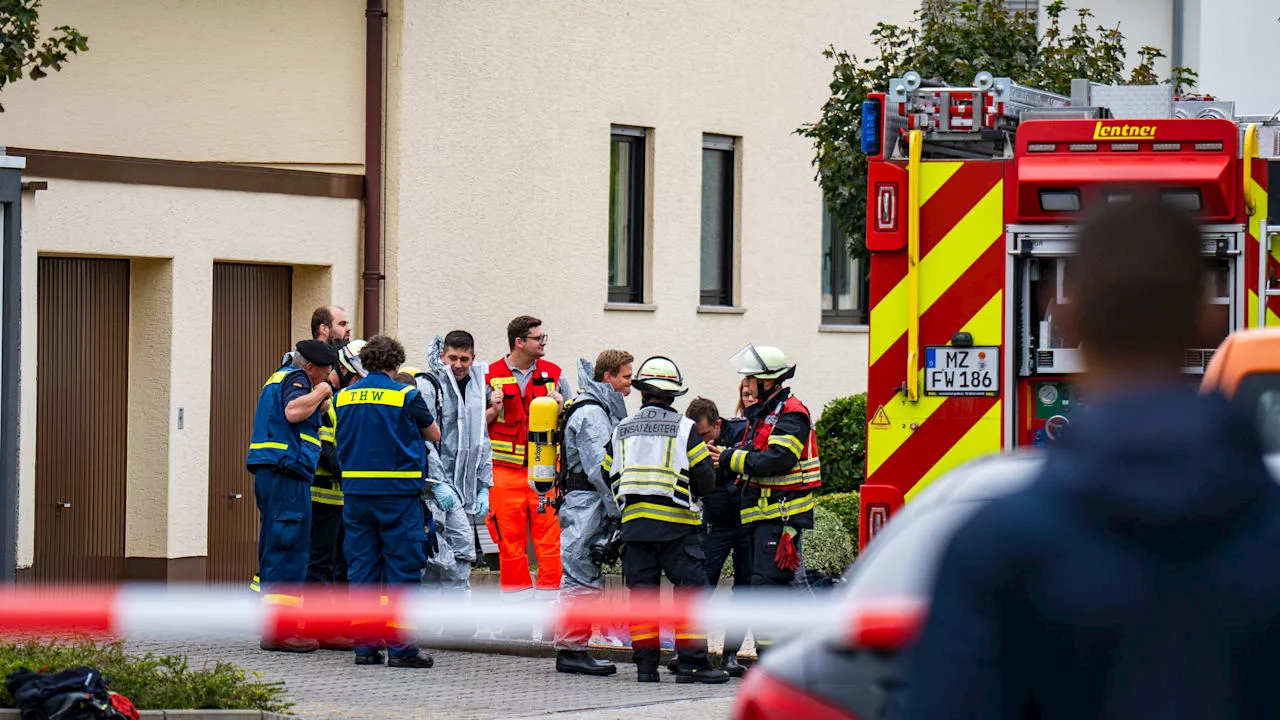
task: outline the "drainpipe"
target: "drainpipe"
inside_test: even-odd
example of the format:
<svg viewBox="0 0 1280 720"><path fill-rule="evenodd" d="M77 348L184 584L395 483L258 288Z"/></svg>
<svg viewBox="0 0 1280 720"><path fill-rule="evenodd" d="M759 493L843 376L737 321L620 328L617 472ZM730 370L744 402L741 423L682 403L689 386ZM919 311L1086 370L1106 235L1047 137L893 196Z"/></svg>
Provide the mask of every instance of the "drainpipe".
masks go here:
<svg viewBox="0 0 1280 720"><path fill-rule="evenodd" d="M1172 68L1183 66L1183 52L1184 44L1183 40L1185 16L1185 0L1173 0L1172 15L1172 33L1170 59Z"/></svg>
<svg viewBox="0 0 1280 720"><path fill-rule="evenodd" d="M366 12L367 26L365 100L365 205L363 281L362 305L363 313L361 332L367 338L380 333L383 271L382 263L383 195L383 112L384 52L386 17L385 0L368 0Z"/></svg>

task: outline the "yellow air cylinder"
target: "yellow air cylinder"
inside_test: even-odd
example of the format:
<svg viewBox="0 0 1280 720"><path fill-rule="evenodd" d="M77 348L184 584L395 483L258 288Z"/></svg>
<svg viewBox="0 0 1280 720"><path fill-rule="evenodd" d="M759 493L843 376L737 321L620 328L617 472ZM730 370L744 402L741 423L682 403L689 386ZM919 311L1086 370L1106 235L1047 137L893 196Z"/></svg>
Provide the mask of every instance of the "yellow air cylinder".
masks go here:
<svg viewBox="0 0 1280 720"><path fill-rule="evenodd" d="M538 397L531 401L528 413L528 437L527 441L528 475L530 485L539 495L538 513L545 513L546 495L553 487L557 472L557 446L555 442L555 434L559 412L559 405L549 397Z"/></svg>

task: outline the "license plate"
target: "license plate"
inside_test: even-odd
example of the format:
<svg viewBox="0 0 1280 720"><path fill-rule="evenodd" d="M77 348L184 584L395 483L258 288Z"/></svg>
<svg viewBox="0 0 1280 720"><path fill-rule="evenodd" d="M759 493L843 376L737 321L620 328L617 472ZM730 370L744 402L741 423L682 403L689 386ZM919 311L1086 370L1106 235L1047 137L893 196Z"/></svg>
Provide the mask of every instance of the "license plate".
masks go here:
<svg viewBox="0 0 1280 720"><path fill-rule="evenodd" d="M924 392L931 395L954 396L1000 396L1000 347L981 347L959 348L947 346L925 347L925 369Z"/></svg>

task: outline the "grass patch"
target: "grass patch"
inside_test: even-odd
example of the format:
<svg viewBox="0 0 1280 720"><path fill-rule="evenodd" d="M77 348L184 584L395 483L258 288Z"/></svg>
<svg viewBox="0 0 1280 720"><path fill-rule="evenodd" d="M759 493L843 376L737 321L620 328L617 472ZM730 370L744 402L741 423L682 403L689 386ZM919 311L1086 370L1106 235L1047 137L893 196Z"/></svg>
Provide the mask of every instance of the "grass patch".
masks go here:
<svg viewBox="0 0 1280 720"><path fill-rule="evenodd" d="M97 668L110 684L110 689L127 697L140 709L246 709L285 713L293 705L287 700L284 682L267 682L256 672L252 673L231 663L217 662L193 669L185 656L134 655L126 652L120 642L97 644L85 640L53 644L35 642L13 643L0 642L0 680L24 666L33 670L59 671L82 665ZM0 708L14 708L14 699L0 683Z"/></svg>

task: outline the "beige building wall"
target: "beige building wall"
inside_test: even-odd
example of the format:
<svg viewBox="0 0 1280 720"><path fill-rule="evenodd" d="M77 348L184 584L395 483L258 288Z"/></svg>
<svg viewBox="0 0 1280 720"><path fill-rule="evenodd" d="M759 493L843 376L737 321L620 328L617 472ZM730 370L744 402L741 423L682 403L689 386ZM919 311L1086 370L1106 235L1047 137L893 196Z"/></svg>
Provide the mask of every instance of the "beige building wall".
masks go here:
<svg viewBox="0 0 1280 720"><path fill-rule="evenodd" d="M1138 52L1143 46L1157 47L1167 55L1154 63L1154 69L1160 79L1167 79L1171 66L1173 27L1174 0L1108 0L1101 2L1086 0L1066 0L1066 7L1060 19L1064 32L1068 33L1078 20L1077 9L1086 8L1094 15L1087 21L1091 30L1097 27L1118 28L1124 36L1129 69L1141 62ZM1039 4L1039 26L1042 33L1047 26L1047 12L1048 0L1042 0Z"/></svg>
<svg viewBox="0 0 1280 720"><path fill-rule="evenodd" d="M667 354L679 363L693 392L714 398L728 414L736 397L736 381L726 360L748 341L781 346L800 365L794 387L816 415L828 399L866 389L867 339L864 332L820 332L822 209L808 142L792 131L817 117L831 76L821 50L830 44L864 53L875 21L907 21L914 3L820 0L797 5L767 0L666 0L620 3L550 0L517 3L405 0L393 5L393 21L390 133L398 163L388 180L391 241L390 312L412 358L420 359L430 335L463 326L476 334L481 360L494 361L506 351L505 324L515 314L530 313L545 319L549 358L566 368L606 347L624 347L636 355ZM650 309L605 310L611 123L652 128L650 155ZM699 312L701 149L703 132L740 137L739 314Z"/></svg>
<svg viewBox="0 0 1280 720"><path fill-rule="evenodd" d="M310 309L324 302L343 304L358 318L357 285L362 208L360 200L50 179L47 191L24 192L22 366L18 566L30 565L34 554L37 296L37 257L45 253L131 258L131 302L130 343L130 404L126 556L172 558L206 556L213 262L221 260L295 265L293 329L300 337L308 334ZM23 81L5 89L0 125L0 146L177 160L229 162L359 174L363 172L365 16L363 0L101 0L44 0L40 26L73 25L90 37L90 51L39 82ZM28 169L23 180L45 179Z"/></svg>
<svg viewBox="0 0 1280 720"><path fill-rule="evenodd" d="M0 115L0 145L170 159L315 166L360 172L363 159L364 0L44 0L39 18L44 31L68 23L89 37L90 52L72 58L62 70L36 82L22 81L5 88L3 101L7 111Z"/></svg>

